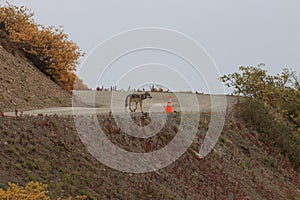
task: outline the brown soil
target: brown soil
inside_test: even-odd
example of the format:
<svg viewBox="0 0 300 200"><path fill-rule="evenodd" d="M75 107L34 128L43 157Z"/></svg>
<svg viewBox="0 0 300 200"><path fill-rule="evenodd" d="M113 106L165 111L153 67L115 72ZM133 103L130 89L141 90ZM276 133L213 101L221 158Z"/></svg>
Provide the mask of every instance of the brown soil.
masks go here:
<svg viewBox="0 0 300 200"><path fill-rule="evenodd" d="M49 107L70 106L71 102L71 95L51 80L34 66L15 48L2 38L0 33L0 104L0 111L15 111L15 108L22 110L36 109Z"/></svg>
<svg viewBox="0 0 300 200"><path fill-rule="evenodd" d="M1 160L0 169L0 186L6 188L8 182L16 182L23 185L30 181L39 181L48 184L51 197L65 196L75 196L79 194L85 194L90 199L299 199L299 174L289 167L285 166L283 158L274 158L258 140L248 134L249 130L232 117L228 116L224 130L214 150L205 159L198 159L192 150L198 151L210 118L209 114L202 113L200 124L197 136L190 148L179 159L169 166L155 172L136 174L125 173L110 168L104 165L91 156L82 143L77 134L72 117L44 116L0 117L0 156ZM168 116L168 121L164 128L155 136L148 139L137 139L122 132L116 125L112 116L108 114L98 115L99 124L113 143L127 150L137 152L149 152L161 148L170 142L178 130L178 121L180 121L180 114L173 114ZM142 119L140 114L135 114L134 119L138 121Z"/></svg>

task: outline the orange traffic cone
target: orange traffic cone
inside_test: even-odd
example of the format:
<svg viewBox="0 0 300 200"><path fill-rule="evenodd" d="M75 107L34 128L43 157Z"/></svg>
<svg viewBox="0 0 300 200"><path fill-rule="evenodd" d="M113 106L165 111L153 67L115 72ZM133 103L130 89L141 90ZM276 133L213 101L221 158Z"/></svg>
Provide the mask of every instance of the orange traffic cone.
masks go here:
<svg viewBox="0 0 300 200"><path fill-rule="evenodd" d="M168 103L166 107L166 113L172 113L172 96L167 97L169 98Z"/></svg>

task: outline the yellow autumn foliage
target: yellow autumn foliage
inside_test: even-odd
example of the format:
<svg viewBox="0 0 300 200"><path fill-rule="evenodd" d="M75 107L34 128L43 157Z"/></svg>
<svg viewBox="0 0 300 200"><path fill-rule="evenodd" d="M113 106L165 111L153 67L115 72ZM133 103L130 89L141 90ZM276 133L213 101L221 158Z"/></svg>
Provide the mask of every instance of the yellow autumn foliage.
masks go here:
<svg viewBox="0 0 300 200"><path fill-rule="evenodd" d="M9 182L8 187L6 190L0 189L0 199L3 200L50 200L50 197L48 196L47 185L37 182L30 182L24 187L16 185L18 184L10 183ZM78 200L83 200L87 198L84 196L78 196L73 199ZM65 200L71 200L74 198L70 197L66 199ZM57 200L63 200L62 198L57 198Z"/></svg>
<svg viewBox="0 0 300 200"><path fill-rule="evenodd" d="M17 46L19 50L23 51L28 58L43 72L51 77L56 82L68 90L72 90L73 82L78 77L74 73L78 64L78 59L83 55L76 44L68 39L68 36L60 26L58 28L51 26L46 27L35 22L33 18L34 14L31 10L23 6L19 7L8 4L0 8L0 29L6 32L13 43Z"/></svg>

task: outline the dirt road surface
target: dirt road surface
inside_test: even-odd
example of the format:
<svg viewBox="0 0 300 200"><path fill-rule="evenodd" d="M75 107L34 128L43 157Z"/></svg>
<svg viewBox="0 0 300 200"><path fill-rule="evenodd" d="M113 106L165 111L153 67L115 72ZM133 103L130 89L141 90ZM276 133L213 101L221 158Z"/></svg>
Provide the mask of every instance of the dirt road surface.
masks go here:
<svg viewBox="0 0 300 200"><path fill-rule="evenodd" d="M112 92L106 91L102 92L90 91L76 91L73 95L73 107L59 107L47 108L36 110L21 110L23 115L35 115L42 114L53 115L55 114L60 115L85 114L92 114L112 112L125 112L125 99L129 92ZM164 112L169 100L169 95L171 98L173 111L181 112L185 111L198 112L208 112L217 111L225 106L229 108L237 102L236 97L220 95L214 95L198 94L179 92L181 93L163 93L151 92L152 99L147 99L143 101L143 112ZM15 116L15 112L5 112L5 116ZM140 112L139 104L136 112ZM135 103L133 103L131 107L135 108Z"/></svg>

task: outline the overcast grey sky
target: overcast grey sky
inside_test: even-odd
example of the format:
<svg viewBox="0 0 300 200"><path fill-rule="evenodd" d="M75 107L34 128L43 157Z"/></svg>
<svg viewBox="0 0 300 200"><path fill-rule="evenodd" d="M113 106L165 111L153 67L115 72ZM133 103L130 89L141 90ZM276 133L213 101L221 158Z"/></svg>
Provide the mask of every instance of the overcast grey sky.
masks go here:
<svg viewBox="0 0 300 200"><path fill-rule="evenodd" d="M160 27L172 29L185 34L194 39L205 48L218 67L222 75L236 71L240 65L256 65L264 62L268 71L273 74L278 73L285 67L290 67L297 71L299 77L300 67L300 0L294 0L191 0L187 1L171 0L89 0L85 1L57 0L46 1L34 0L27 1L21 0L8 0L9 3L16 5L24 5L35 12L35 21L41 24L58 26L63 24L65 32L69 34L70 39L79 45L82 50L88 54L95 46L109 37L125 30L142 27ZM93 88L95 83L89 83L89 77L81 77ZM140 60L144 59L142 55L137 54Z"/></svg>

